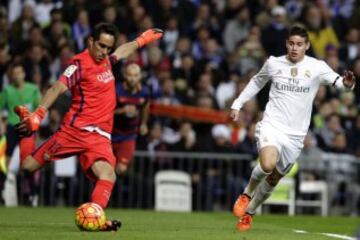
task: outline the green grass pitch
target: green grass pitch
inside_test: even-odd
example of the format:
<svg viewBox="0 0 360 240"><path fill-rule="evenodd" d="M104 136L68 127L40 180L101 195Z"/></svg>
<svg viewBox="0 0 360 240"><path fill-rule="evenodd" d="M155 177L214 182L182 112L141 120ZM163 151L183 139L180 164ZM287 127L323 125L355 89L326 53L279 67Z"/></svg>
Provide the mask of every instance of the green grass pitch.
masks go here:
<svg viewBox="0 0 360 240"><path fill-rule="evenodd" d="M80 232L74 224L74 209L70 208L6 208L0 207L0 240L36 240L47 239L51 240L64 239L96 239L109 240L113 239L122 240L216 240L278 240L299 239L303 240L342 239L326 236L320 233L327 233L338 234L349 239L354 239L355 233L359 226L360 222L358 218L344 217L332 217L324 218L312 216L301 216L291 217L280 215L271 215L255 216L253 230L245 233L240 233L235 230L236 219L229 213L160 213L152 211L113 209L106 209L108 218L119 218L123 223L121 230L115 233L103 232ZM293 230L302 230L308 233L297 233Z"/></svg>

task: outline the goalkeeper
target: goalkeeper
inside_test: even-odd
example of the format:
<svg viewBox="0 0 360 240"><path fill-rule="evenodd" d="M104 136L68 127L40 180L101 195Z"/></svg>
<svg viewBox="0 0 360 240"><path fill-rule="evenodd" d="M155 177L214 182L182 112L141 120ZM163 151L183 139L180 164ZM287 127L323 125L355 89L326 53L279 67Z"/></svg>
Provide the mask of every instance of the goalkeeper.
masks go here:
<svg viewBox="0 0 360 240"><path fill-rule="evenodd" d="M111 145L111 133L113 125L113 115L116 104L115 93L115 81L112 71L112 66L120 60L126 58L136 50L162 37L163 33L160 29L150 29L146 31L133 41L121 45L110 55L116 42L117 30L115 26L103 22L95 27L89 39L87 49L73 57L69 65L60 78L46 93L37 109L32 113L22 106L17 106L16 111L22 121L17 128L19 135L23 137L20 142L21 162L21 167L24 171L33 172L50 162L73 155L77 155L83 170L88 178L96 182L90 200L105 208L108 203L116 177L114 170L115 160ZM67 90L71 90L72 102L70 109L65 116L58 131L34 151L29 144L23 144L29 135L37 130L48 109L58 97ZM108 221L106 230L116 230L120 225L118 221Z"/></svg>

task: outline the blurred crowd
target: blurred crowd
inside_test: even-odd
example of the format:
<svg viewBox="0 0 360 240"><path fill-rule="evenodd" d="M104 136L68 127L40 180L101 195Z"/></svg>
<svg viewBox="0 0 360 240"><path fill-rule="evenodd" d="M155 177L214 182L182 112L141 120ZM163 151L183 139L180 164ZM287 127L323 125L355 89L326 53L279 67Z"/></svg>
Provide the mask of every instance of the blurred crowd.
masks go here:
<svg viewBox="0 0 360 240"><path fill-rule="evenodd" d="M145 84L150 86L155 101L171 105L190 105L205 108L227 111L232 101L244 88L251 77L257 72L269 55L278 56L286 54L285 42L288 28L294 23L302 23L309 30L311 46L308 55L322 59L341 75L344 69L352 70L358 79L360 75L360 2L353 0L318 0L314 1L296 0L281 1L277 0L85 0L9 0L0 2L0 106L3 110L3 117L7 124L7 132L13 131L12 109L5 102L5 96L15 89L21 98L30 92L34 109L42 93L56 80L66 67L69 59L75 54L85 49L87 37L97 23L106 22L115 24L120 32L117 45L132 40L142 31L154 27L163 29L165 33L162 40L136 52L126 61L138 63L143 70ZM257 153L254 136L256 123L261 117L267 100L268 84L258 96L245 104L240 121L236 123L220 124L195 123L163 117L153 117L149 124L151 133L139 139L138 148L151 151L162 150L248 153L256 157ZM359 83L353 92L340 92L329 86L321 86L314 105L309 145L328 152L347 153L360 156L360 117L358 113L360 105ZM40 133L42 138L48 137L57 127L69 104L69 95L59 99L49 113ZM122 68L120 64L113 69L118 82L122 80ZM26 94L17 89L25 83L31 85Z"/></svg>

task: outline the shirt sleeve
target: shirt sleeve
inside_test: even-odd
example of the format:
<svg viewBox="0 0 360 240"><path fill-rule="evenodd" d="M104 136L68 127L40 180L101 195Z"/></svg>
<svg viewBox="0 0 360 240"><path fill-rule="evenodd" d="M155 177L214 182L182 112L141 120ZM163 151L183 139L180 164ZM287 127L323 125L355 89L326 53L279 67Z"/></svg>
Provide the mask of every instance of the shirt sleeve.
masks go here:
<svg viewBox="0 0 360 240"><path fill-rule="evenodd" d="M261 69L256 75L252 77L247 85L238 97L234 101L231 107L231 109L233 109L240 110L244 104L246 102L249 100L259 92L266 84L271 78L269 71L269 58L265 63Z"/></svg>
<svg viewBox="0 0 360 240"><path fill-rule="evenodd" d="M320 80L322 84L330 85L336 88L341 89L353 89L355 84L350 88L346 87L343 83L343 79L339 74L334 71L323 61L321 61L321 71L319 77Z"/></svg>
<svg viewBox="0 0 360 240"><path fill-rule="evenodd" d="M68 88L69 89L70 89L76 85L80 80L82 77L81 65L80 60L72 60L70 62L65 70L61 76L60 75L59 81L63 82Z"/></svg>

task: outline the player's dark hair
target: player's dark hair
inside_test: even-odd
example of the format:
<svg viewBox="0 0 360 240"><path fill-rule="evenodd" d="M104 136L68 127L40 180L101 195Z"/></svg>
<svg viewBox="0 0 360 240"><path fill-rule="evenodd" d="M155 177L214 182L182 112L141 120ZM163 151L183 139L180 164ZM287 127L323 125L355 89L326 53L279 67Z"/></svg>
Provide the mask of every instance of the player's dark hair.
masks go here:
<svg viewBox="0 0 360 240"><path fill-rule="evenodd" d="M309 36L307 31L303 26L299 25L295 25L291 27L288 32L288 39L292 36L296 35L304 38L305 40L305 42L309 42Z"/></svg>
<svg viewBox="0 0 360 240"><path fill-rule="evenodd" d="M104 33L114 36L116 42L117 37L118 33L118 31L115 25L108 23L98 23L94 28L91 34L91 36L94 40L95 41L99 40L101 34Z"/></svg>

